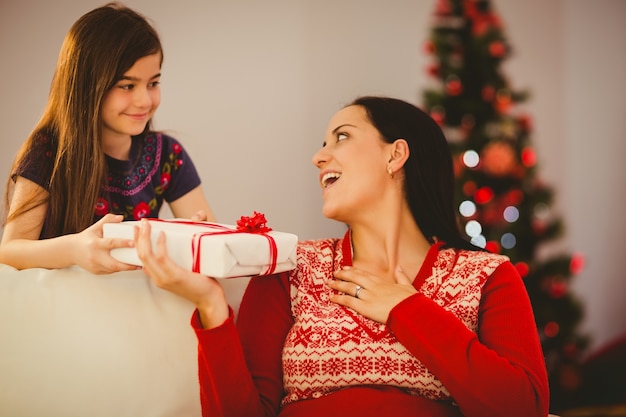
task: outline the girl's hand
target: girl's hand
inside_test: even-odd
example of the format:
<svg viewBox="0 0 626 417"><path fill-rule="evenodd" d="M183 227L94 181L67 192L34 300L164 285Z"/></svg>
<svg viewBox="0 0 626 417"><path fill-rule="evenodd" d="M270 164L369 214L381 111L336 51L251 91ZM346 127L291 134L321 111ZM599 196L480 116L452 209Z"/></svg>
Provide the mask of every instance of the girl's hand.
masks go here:
<svg viewBox="0 0 626 417"><path fill-rule="evenodd" d="M331 295L330 300L339 304L351 308L360 314L370 319L383 324L387 322L390 311L399 303L417 292L407 275L398 267L395 271L396 282L391 282L367 272L353 267L344 267L343 269L335 272L335 280L330 280L328 286L338 292Z"/></svg>
<svg viewBox="0 0 626 417"><path fill-rule="evenodd" d="M208 216L207 213L203 210L199 210L193 215L192 215L190 220L191 220L195 222L205 222L208 220Z"/></svg>
<svg viewBox="0 0 626 417"><path fill-rule="evenodd" d="M124 263L117 260L110 255L110 250L116 248L126 248L134 246L134 241L122 238L103 238L103 225L106 223L117 223L123 221L123 216L119 215L107 214L96 223L81 232L73 235L74 259L74 263L94 274L106 274L116 272L134 270L140 269L140 267Z"/></svg>
<svg viewBox="0 0 626 417"><path fill-rule="evenodd" d="M139 227L135 227L135 245L145 273L151 278L155 285L190 301L197 307L204 328L212 328L221 325L229 316L229 307L223 289L216 279L185 270L169 258L166 248L166 237L162 231L158 235L156 248L153 249L150 237L151 231L149 222L144 220Z"/></svg>

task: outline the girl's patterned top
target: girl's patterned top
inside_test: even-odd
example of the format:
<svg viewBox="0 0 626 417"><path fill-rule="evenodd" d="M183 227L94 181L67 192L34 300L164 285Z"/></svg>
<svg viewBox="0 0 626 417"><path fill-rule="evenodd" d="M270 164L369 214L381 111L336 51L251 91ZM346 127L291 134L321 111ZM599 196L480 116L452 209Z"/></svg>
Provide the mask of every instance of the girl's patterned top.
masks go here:
<svg viewBox="0 0 626 417"><path fill-rule="evenodd" d="M105 155L108 167L108 177L94 208L94 223L108 213L123 214L125 220L138 220L144 217L157 217L164 201L170 202L179 198L200 185L200 178L190 157L179 142L175 139L162 133L149 133L145 135L133 137L128 160L119 160ZM58 143L47 136L41 135L35 146L13 175L14 178L19 175L32 181L48 190Z"/></svg>

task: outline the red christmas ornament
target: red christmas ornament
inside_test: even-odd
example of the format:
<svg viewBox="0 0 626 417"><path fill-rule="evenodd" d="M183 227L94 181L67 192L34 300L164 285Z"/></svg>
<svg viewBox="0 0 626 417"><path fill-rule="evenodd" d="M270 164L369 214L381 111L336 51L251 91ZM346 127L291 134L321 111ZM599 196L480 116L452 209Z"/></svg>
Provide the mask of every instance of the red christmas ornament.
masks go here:
<svg viewBox="0 0 626 417"><path fill-rule="evenodd" d="M427 40L424 44L424 51L429 54L434 54L436 50L435 44L430 40Z"/></svg>
<svg viewBox="0 0 626 417"><path fill-rule="evenodd" d="M502 222L502 212L500 208L494 203L486 203L482 211L481 222L487 225L493 225L498 224Z"/></svg>
<svg viewBox="0 0 626 417"><path fill-rule="evenodd" d="M522 261L515 263L515 267L518 272L522 278L526 277L529 271L529 267L527 263Z"/></svg>
<svg viewBox="0 0 626 417"><path fill-rule="evenodd" d="M524 194L522 190L518 189L513 189L506 193L504 197L504 201L506 205L511 206L517 206L522 202L524 198Z"/></svg>
<svg viewBox="0 0 626 417"><path fill-rule="evenodd" d="M508 143L501 141L497 141L489 144L484 148L481 154L481 159L484 172L488 175L495 177L505 177L512 173L516 166L517 162L514 149Z"/></svg>
<svg viewBox="0 0 626 417"><path fill-rule="evenodd" d="M552 298L558 299L563 297L567 292L567 284L563 278L553 278L550 282L548 288L548 292Z"/></svg>
<svg viewBox="0 0 626 417"><path fill-rule="evenodd" d="M573 274L578 274L583 271L584 265L584 256L580 253L575 253L572 257L570 261L570 272Z"/></svg>
<svg viewBox="0 0 626 417"><path fill-rule="evenodd" d="M536 163L536 154L534 150L529 146L523 148L521 154L521 160L523 165L527 167L531 167L535 165Z"/></svg>
<svg viewBox="0 0 626 417"><path fill-rule="evenodd" d="M434 63L427 66L427 74L433 77L438 77L440 74L440 66L437 64Z"/></svg>
<svg viewBox="0 0 626 417"><path fill-rule="evenodd" d="M500 89L496 94L496 98L495 107L498 112L503 114L507 112L510 108L512 104L511 97L509 91L505 89Z"/></svg>
<svg viewBox="0 0 626 417"><path fill-rule="evenodd" d="M497 254L500 253L500 246L498 242L494 241L488 241L485 245L485 249L490 252L493 253Z"/></svg>
<svg viewBox="0 0 626 417"><path fill-rule="evenodd" d="M582 383L582 377L580 371L574 365L570 364L564 364L561 368L559 374L559 384L567 391L574 392L579 388Z"/></svg>
<svg viewBox="0 0 626 417"><path fill-rule="evenodd" d="M473 128L475 124L475 120L474 116L470 114L465 114L461 119L461 129L467 133L468 132Z"/></svg>
<svg viewBox="0 0 626 417"><path fill-rule="evenodd" d="M445 16L446 15L450 15L452 12L452 8L450 4L449 0L437 0L436 4L435 5L435 15Z"/></svg>
<svg viewBox="0 0 626 417"><path fill-rule="evenodd" d="M474 195L476 193L477 187L475 182L471 181L468 181L463 184L463 191L465 195L470 196Z"/></svg>
<svg viewBox="0 0 626 417"><path fill-rule="evenodd" d="M547 227L547 223L545 220L541 219L533 219L532 222L532 227L533 231L536 235L540 235L545 231Z"/></svg>
<svg viewBox="0 0 626 417"><path fill-rule="evenodd" d="M530 116L526 114L522 114L517 119L520 129L525 132L529 132L532 128L532 120Z"/></svg>
<svg viewBox="0 0 626 417"><path fill-rule="evenodd" d="M456 96L460 94L463 90L463 88L462 84L458 78L455 77L450 79L446 82L445 87L447 94L451 96Z"/></svg>
<svg viewBox="0 0 626 417"><path fill-rule="evenodd" d="M460 177L465 168L465 164L463 162L462 157L461 155L457 156L459 157L453 158L453 169L455 177L458 178Z"/></svg>
<svg viewBox="0 0 626 417"><path fill-rule="evenodd" d="M472 19L476 19L479 15L480 14L476 4L476 0L464 0L463 3L464 9L464 13L468 18Z"/></svg>
<svg viewBox="0 0 626 417"><path fill-rule="evenodd" d="M445 118L445 111L444 111L440 108L433 108L430 113L430 115L435 122L441 126L444 122Z"/></svg>
<svg viewBox="0 0 626 417"><path fill-rule="evenodd" d="M483 100L487 102L491 102L494 100L495 96L495 89L492 85L487 85L483 87L482 92L482 96Z"/></svg>
<svg viewBox="0 0 626 417"><path fill-rule="evenodd" d="M485 186L480 188L475 192L474 196L474 200L479 204L485 204L492 200L494 196L494 191L489 187Z"/></svg>
<svg viewBox="0 0 626 417"><path fill-rule="evenodd" d="M579 349L575 343L568 343L563 346L562 350L566 357L573 358L577 357L579 353Z"/></svg>
<svg viewBox="0 0 626 417"><path fill-rule="evenodd" d="M482 36L492 27L498 28L501 24L498 16L491 12L482 12L477 6L476 0L466 0L463 2L464 8L464 12L468 19L472 21L472 31L475 36Z"/></svg>
<svg viewBox="0 0 626 417"><path fill-rule="evenodd" d="M490 43L488 47L489 53L492 57L498 58L502 58L505 55L506 51L506 47L504 43L500 41L495 41Z"/></svg>
<svg viewBox="0 0 626 417"><path fill-rule="evenodd" d="M557 322L552 321L547 323L544 327L543 331L546 336L550 338L552 338L556 336L559 332L560 328Z"/></svg>

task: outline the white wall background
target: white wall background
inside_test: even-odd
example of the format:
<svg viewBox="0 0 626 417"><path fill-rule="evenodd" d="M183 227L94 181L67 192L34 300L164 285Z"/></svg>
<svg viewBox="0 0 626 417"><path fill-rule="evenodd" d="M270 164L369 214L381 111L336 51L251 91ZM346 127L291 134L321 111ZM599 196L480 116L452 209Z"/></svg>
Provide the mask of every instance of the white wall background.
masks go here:
<svg viewBox="0 0 626 417"><path fill-rule="evenodd" d="M423 44L429 33L434 0L238 0L183 0L175 1L129 0L125 3L154 20L165 47L162 83L162 103L154 124L178 137L192 155L204 181L203 187L220 222L229 223L255 210L264 212L273 228L297 233L302 239L341 235L344 228L322 217L316 171L310 161L313 153L319 148L328 118L341 106L360 94L386 94L420 104L422 89L427 85ZM557 191L555 208L566 220L566 235L549 250L581 251L587 259L586 270L575 279L574 289L586 308L582 331L590 333L595 347L626 331L626 281L620 263L626 227L624 218L626 166L626 84L624 75L626 66L626 0L525 0L493 0L515 52L503 67L514 88L530 90L532 97L524 106L534 119L534 141L539 157L541 177ZM14 155L43 110L61 41L72 23L85 12L104 3L100 0L0 0L0 127L0 172L5 179Z"/></svg>

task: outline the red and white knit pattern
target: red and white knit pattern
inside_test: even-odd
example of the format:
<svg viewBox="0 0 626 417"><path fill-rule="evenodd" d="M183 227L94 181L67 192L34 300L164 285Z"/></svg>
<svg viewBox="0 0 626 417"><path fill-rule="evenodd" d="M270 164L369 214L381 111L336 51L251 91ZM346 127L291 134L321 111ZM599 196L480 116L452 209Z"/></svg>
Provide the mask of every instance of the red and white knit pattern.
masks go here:
<svg viewBox="0 0 626 417"><path fill-rule="evenodd" d="M286 394L283 404L310 398L317 398L342 388L353 385L390 385L404 388L410 393L433 399L449 399L449 393L438 379L427 370L424 365L401 345L384 325L365 318L352 310L329 301L330 289L324 284L340 266L343 258L341 239L328 239L300 243L298 250L298 268L290 274L292 310L295 322L286 339L283 354L284 383ZM463 251L448 249L441 251L432 268L432 274L419 290L447 310L452 312L472 331L476 331L481 289L488 277L507 258L479 252Z"/></svg>

